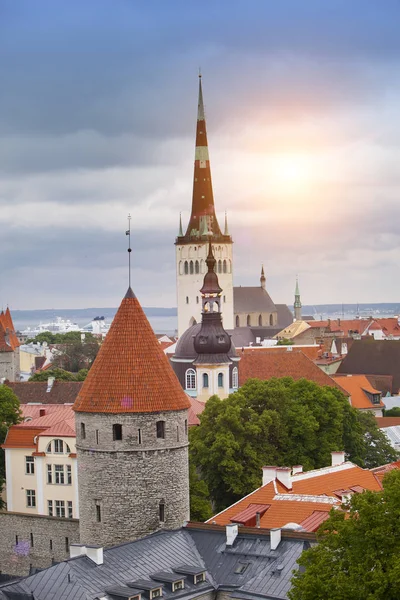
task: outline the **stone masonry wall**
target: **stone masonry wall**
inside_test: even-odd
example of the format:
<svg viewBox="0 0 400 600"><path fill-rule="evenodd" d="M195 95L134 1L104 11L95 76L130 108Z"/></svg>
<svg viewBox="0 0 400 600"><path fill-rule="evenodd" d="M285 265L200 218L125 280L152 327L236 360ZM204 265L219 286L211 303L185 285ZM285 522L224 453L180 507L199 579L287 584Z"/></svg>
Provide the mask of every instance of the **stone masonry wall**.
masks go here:
<svg viewBox="0 0 400 600"><path fill-rule="evenodd" d="M163 528L170 529L180 527L189 516L188 434L187 410L160 413L124 414L102 414L76 413L76 420L81 543L108 546L135 539ZM156 421L165 421L165 438L157 438ZM113 424L122 425L122 440L113 440ZM164 521L160 520L160 503L164 505ZM82 434L82 423L85 430L84 438Z"/></svg>
<svg viewBox="0 0 400 600"><path fill-rule="evenodd" d="M8 512L0 512L0 572L6 574L24 576L28 575L30 567L44 568L51 566L52 561L59 562L69 557L69 544L74 543L79 543L79 521L75 519L65 519L36 515Z"/></svg>

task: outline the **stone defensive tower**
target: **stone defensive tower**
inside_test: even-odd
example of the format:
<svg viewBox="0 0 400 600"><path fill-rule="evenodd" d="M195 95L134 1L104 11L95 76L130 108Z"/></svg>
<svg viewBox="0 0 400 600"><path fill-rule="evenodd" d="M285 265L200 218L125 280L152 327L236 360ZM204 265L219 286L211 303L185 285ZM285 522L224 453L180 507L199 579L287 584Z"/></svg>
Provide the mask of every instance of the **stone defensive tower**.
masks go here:
<svg viewBox="0 0 400 600"><path fill-rule="evenodd" d="M108 546L137 538L163 528L176 528L189 518L188 433L188 410L190 403L182 389L133 291L130 287L119 308L104 342L75 402L80 518L80 543Z"/></svg>
<svg viewBox="0 0 400 600"><path fill-rule="evenodd" d="M215 211L207 137L201 78L199 80L199 90L193 191L191 216L185 233L183 233L182 221L180 220L178 236L176 240L177 301L178 307L178 335L181 336L188 327L200 322L202 307L199 292L206 270L206 262L209 239L211 235L217 271L221 286L224 291L221 308L224 327L229 330L234 328L232 254L232 239L229 233L226 215L223 234L218 223Z"/></svg>

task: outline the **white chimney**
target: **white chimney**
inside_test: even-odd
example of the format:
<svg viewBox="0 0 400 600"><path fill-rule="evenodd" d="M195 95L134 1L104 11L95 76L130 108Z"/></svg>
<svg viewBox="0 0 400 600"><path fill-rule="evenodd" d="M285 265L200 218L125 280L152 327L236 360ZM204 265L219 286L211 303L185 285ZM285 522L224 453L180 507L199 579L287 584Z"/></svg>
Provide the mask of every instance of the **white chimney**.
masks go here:
<svg viewBox="0 0 400 600"><path fill-rule="evenodd" d="M276 471L277 467L275 466L263 466L262 469L263 473L262 484L263 486L269 483L270 482L275 480L276 476Z"/></svg>
<svg viewBox="0 0 400 600"><path fill-rule="evenodd" d="M230 524L226 525L226 545L228 546L232 546L238 534L238 525L236 524Z"/></svg>
<svg viewBox="0 0 400 600"><path fill-rule="evenodd" d="M292 476L296 475L296 474L304 472L303 471L303 466L301 465L297 465L292 467Z"/></svg>
<svg viewBox="0 0 400 600"><path fill-rule="evenodd" d="M344 463L345 461L345 452L343 451L333 451L331 452L332 462L332 466L338 466Z"/></svg>
<svg viewBox="0 0 400 600"><path fill-rule="evenodd" d="M70 549L69 547L70 553L70 558L74 558L78 556L86 555L86 546L81 544L70 544Z"/></svg>
<svg viewBox="0 0 400 600"><path fill-rule="evenodd" d="M278 467L276 470L276 476L277 480L281 483L288 489L292 489L291 471L291 467Z"/></svg>
<svg viewBox="0 0 400 600"><path fill-rule="evenodd" d="M103 547L94 545L90 545L92 546L86 546L86 553L87 557L91 559L94 563L98 565L102 565L104 563L103 556Z"/></svg>
<svg viewBox="0 0 400 600"><path fill-rule="evenodd" d="M281 540L281 529L279 528L272 528L270 531L270 542L271 550L276 550L278 547Z"/></svg>
<svg viewBox="0 0 400 600"><path fill-rule="evenodd" d="M48 380L47 384L47 388L46 392L50 392L51 391L55 381L55 377L49 377Z"/></svg>

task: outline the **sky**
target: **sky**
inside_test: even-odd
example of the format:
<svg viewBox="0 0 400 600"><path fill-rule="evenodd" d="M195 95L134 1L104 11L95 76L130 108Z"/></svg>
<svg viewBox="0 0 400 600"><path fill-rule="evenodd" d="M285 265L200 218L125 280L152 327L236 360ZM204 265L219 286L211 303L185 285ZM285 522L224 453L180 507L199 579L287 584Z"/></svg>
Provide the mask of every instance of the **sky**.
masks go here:
<svg viewBox="0 0 400 600"><path fill-rule="evenodd" d="M234 245L234 285L258 285L262 262L266 272L267 288L275 302L292 303L297 274L303 304L399 301L400 173L400 2L396 0L279 0L204 0L200 2L153 0L0 0L0 304L16 309L117 306L127 289L127 214L132 214L132 286L143 306L176 306L174 243L181 211L184 227L190 216L199 71L201 67L216 211L221 222L226 210Z"/></svg>

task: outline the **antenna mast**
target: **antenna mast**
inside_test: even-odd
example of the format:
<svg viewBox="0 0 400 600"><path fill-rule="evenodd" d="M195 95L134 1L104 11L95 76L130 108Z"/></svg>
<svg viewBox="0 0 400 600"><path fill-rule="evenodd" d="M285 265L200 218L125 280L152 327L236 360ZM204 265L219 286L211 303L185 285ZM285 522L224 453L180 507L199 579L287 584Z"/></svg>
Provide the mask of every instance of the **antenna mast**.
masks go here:
<svg viewBox="0 0 400 600"><path fill-rule="evenodd" d="M131 216L132 215L128 214L128 231L127 229L126 234L128 237L128 272L129 288L131 288L131 250L131 226L130 224L131 220Z"/></svg>

